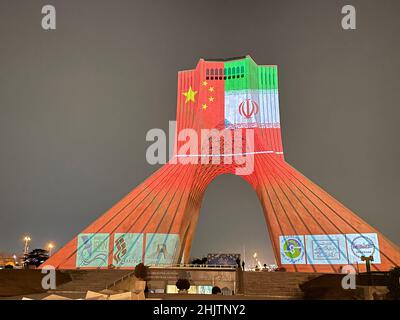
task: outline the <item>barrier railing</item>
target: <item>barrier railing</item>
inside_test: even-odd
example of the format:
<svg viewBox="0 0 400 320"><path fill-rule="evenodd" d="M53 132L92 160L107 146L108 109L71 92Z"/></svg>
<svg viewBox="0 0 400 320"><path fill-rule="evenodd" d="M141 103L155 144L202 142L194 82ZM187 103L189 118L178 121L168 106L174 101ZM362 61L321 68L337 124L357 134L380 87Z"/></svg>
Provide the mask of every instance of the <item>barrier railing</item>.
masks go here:
<svg viewBox="0 0 400 320"><path fill-rule="evenodd" d="M238 267L235 265L230 265L204 264L159 264L151 265L151 264L147 267L154 268L200 268L211 269L209 268L224 269L235 269Z"/></svg>
<svg viewBox="0 0 400 320"><path fill-rule="evenodd" d="M215 269L220 269L218 270L225 269L234 270L238 267L235 265L224 265L196 264L161 264L153 265L149 264L151 265L146 265L151 269L173 268L194 268ZM129 273L114 281L111 285L107 285L105 289L108 289L115 286L119 283L127 279L131 278L134 273L134 269L133 271Z"/></svg>

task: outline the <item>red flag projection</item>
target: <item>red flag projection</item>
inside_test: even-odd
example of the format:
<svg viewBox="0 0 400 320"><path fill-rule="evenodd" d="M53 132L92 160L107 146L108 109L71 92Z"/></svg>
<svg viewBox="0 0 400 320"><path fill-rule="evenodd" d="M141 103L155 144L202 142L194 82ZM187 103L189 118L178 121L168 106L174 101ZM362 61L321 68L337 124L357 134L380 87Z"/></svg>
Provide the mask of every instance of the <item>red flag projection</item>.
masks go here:
<svg viewBox="0 0 400 320"><path fill-rule="evenodd" d="M261 203L277 263L288 271L321 272L338 272L341 266L348 264L358 265L360 270L366 270L361 256L373 256L372 270L386 270L400 263L400 252L398 247L335 199L288 164L284 159L281 137L279 111L277 66L258 66L249 56L225 60L200 60L195 69L179 72L177 99L177 127L174 153L170 161L137 187L51 257L44 265L50 265L62 269L89 268L133 268L139 261L149 265L173 264L188 261L202 201L206 188L215 177L222 174L236 174L245 179L254 189ZM194 136L199 146L186 144L189 138Z"/></svg>

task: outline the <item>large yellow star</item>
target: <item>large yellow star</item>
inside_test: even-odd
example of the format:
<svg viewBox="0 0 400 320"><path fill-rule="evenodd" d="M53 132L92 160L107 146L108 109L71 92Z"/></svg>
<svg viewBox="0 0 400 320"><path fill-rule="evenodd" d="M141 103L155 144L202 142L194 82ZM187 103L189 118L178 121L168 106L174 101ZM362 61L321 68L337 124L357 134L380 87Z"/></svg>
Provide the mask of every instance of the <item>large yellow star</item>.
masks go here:
<svg viewBox="0 0 400 320"><path fill-rule="evenodd" d="M183 94L186 98L185 103L190 102L195 102L195 96L197 93L197 91L193 91L191 87L192 86L189 86L189 90L187 92L183 92Z"/></svg>

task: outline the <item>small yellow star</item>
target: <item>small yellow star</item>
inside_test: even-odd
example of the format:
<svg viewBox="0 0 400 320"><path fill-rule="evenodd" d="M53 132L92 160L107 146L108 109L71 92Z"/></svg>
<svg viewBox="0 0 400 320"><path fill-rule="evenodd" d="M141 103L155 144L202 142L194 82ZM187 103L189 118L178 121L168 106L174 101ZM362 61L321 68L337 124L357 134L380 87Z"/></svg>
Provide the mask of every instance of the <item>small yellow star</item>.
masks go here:
<svg viewBox="0 0 400 320"><path fill-rule="evenodd" d="M207 104L203 104L202 107L205 111L208 107Z"/></svg>
<svg viewBox="0 0 400 320"><path fill-rule="evenodd" d="M189 90L187 92L183 92L183 94L186 98L185 103L190 102L195 102L195 96L197 93L197 91L193 91L191 87L192 86L189 86Z"/></svg>
<svg viewBox="0 0 400 320"><path fill-rule="evenodd" d="M213 92L214 91L214 87L210 87L209 90L211 92Z"/></svg>
<svg viewBox="0 0 400 320"><path fill-rule="evenodd" d="M214 97L209 97L209 101L212 102L214 101Z"/></svg>
<svg viewBox="0 0 400 320"><path fill-rule="evenodd" d="M202 84L203 86L207 86L208 82L207 81L203 81Z"/></svg>

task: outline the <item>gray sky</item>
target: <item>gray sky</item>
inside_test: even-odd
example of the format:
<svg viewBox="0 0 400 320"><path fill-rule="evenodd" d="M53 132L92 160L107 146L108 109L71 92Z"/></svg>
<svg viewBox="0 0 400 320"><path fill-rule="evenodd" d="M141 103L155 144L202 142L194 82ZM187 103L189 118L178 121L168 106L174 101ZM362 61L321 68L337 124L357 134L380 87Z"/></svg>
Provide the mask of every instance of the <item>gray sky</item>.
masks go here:
<svg viewBox="0 0 400 320"><path fill-rule="evenodd" d="M400 173L399 116L400 42L399 1L350 1L357 8L357 31L344 31L341 27L341 8L347 1L214 1L161 1L31 1L0 0L0 251L17 252L22 249L21 236L28 232L33 239L32 246L41 247L50 239L60 246L70 239L158 168L146 163L146 132L152 128L168 129L168 120L175 119L177 70L194 68L200 57L227 57L250 54L258 64L277 64L279 68L281 120L286 160L353 210L396 243L400 245L400 218L398 207ZM261 207L253 190L238 176L221 176L210 185L205 197L192 252L194 256L218 251L237 252L245 245L248 252L258 251L263 259L271 263L272 255ZM44 32L41 28L41 6L52 3L57 9L57 30Z"/></svg>

